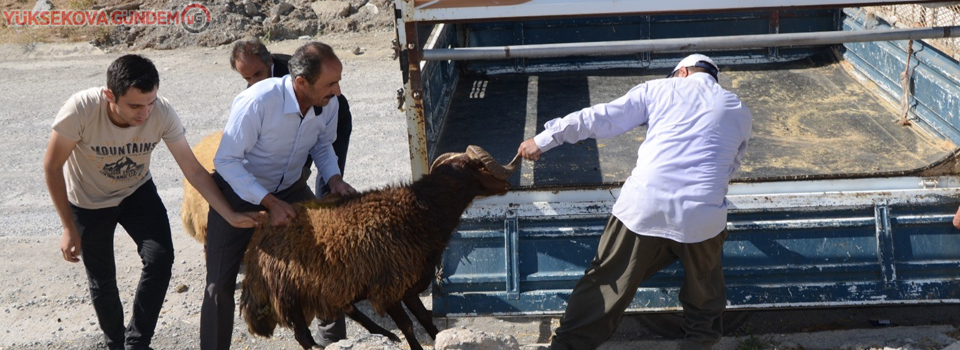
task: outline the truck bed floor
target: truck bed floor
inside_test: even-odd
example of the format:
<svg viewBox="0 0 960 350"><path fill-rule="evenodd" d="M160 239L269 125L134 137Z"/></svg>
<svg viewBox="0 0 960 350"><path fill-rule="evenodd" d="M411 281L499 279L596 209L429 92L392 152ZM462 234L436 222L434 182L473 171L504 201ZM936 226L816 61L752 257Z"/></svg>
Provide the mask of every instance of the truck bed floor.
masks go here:
<svg viewBox="0 0 960 350"><path fill-rule="evenodd" d="M737 180L832 176L841 177L910 170L925 166L951 154L956 145L928 134L915 126L901 126L895 123L899 113L891 103L878 97L876 87L867 85L848 73L842 62L818 63L804 61L795 63L746 66L723 70L720 79L721 85L737 94L752 111L754 119L752 138ZM541 131L545 122L591 105L607 102L620 97L636 84L663 77L666 73L637 70L605 70L599 71L479 76L462 76L459 80L446 122L437 141L436 153L462 151L470 144L481 145L502 162L509 161L516 152L519 143ZM545 153L537 163L524 162L520 177L513 177L514 186L528 187L615 184L626 180L635 164L637 149L644 138L646 127L641 127L612 139L595 140L589 139L574 145L567 144Z"/></svg>

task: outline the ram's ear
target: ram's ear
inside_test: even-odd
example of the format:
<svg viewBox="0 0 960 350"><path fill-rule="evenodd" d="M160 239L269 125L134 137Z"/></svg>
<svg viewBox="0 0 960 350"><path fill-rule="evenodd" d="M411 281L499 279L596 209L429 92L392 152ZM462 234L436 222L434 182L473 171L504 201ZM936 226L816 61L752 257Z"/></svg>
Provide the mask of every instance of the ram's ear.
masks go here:
<svg viewBox="0 0 960 350"><path fill-rule="evenodd" d="M475 162L467 154L461 153L452 158L450 162L453 167L458 170L462 170L468 166L470 166L471 162ZM477 166L476 164L473 166Z"/></svg>

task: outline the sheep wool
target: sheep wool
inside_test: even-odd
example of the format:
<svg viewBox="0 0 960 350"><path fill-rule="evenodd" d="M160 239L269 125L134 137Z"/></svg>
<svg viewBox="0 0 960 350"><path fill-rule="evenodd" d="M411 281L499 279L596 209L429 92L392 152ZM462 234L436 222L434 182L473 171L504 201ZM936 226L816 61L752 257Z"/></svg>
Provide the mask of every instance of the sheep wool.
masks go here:
<svg viewBox="0 0 960 350"><path fill-rule="evenodd" d="M209 204L196 189L185 178L182 180L183 190L183 202L181 208L181 221L186 233L202 244L205 244L207 224L207 217L209 210ZM206 136L198 143L193 148L193 153L203 168L212 173L214 168L213 160L222 138L222 132L216 132Z"/></svg>
<svg viewBox="0 0 960 350"><path fill-rule="evenodd" d="M425 271L433 271L460 220L460 216L477 196L503 195L510 188L506 179L494 178L481 161L461 153L446 159L413 184L392 186L343 198L334 206L324 206L315 201L296 204L297 217L289 225L276 227L263 224L256 230L244 258L247 268L240 301L240 309L251 332L263 336L271 336L277 324L294 329L315 318L333 320L342 312L351 314L355 302L368 299L376 312L382 315L389 307L399 304L403 295L416 286L422 289Z"/></svg>

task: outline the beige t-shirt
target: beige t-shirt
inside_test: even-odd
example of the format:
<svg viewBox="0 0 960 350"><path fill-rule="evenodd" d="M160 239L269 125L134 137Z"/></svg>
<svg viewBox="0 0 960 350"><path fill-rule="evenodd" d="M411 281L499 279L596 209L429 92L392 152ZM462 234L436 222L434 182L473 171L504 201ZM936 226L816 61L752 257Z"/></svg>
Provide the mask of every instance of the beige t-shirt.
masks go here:
<svg viewBox="0 0 960 350"><path fill-rule="evenodd" d="M109 103L103 91L104 87L86 89L75 94L61 107L52 128L62 136L78 142L64 167L68 199L73 205L88 209L97 209L116 206L125 198L151 179L149 168L151 154L162 138L167 143L185 136L185 130L174 110L165 99L158 97L149 117L143 125L121 128L112 123L108 116Z"/></svg>

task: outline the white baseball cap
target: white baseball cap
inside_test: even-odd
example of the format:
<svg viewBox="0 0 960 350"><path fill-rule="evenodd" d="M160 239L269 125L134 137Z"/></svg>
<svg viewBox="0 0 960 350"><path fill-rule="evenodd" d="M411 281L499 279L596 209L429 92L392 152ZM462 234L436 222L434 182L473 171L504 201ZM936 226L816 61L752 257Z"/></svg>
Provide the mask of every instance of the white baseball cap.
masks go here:
<svg viewBox="0 0 960 350"><path fill-rule="evenodd" d="M703 68L718 81L719 69L710 57L700 54L691 54L680 61L674 69L668 76L669 78L681 68L694 66Z"/></svg>

